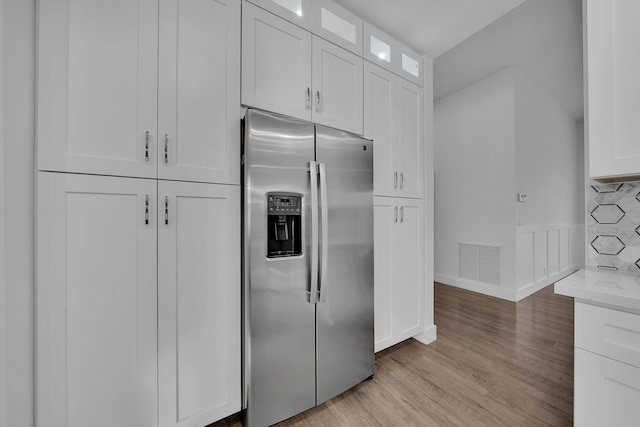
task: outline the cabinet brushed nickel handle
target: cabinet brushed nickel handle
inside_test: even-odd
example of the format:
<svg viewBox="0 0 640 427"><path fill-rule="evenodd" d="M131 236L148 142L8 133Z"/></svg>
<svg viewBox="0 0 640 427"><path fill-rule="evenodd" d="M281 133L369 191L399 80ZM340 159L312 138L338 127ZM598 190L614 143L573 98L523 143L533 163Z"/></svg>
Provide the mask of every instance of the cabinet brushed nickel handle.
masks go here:
<svg viewBox="0 0 640 427"><path fill-rule="evenodd" d="M307 87L306 90L306 109L311 109L311 92L310 87Z"/></svg>
<svg viewBox="0 0 640 427"><path fill-rule="evenodd" d="M316 109L315 107L316 112L319 112L321 108L321 99L320 92L318 91L316 91Z"/></svg>
<svg viewBox="0 0 640 427"><path fill-rule="evenodd" d="M151 196L147 195L145 197L145 206L144 223L145 225L149 225L149 209L150 197Z"/></svg>
<svg viewBox="0 0 640 427"><path fill-rule="evenodd" d="M398 221L398 207L396 207L398 206L394 207L394 223L397 223Z"/></svg>
<svg viewBox="0 0 640 427"><path fill-rule="evenodd" d="M403 223L404 219L404 206L400 207L400 223Z"/></svg>
<svg viewBox="0 0 640 427"><path fill-rule="evenodd" d="M398 185L398 172L396 172L398 171L394 172L394 189L397 189Z"/></svg>
<svg viewBox="0 0 640 427"><path fill-rule="evenodd" d="M400 189L403 189L404 178L403 177L403 172L401 172L400 175Z"/></svg>
<svg viewBox="0 0 640 427"><path fill-rule="evenodd" d="M168 203L169 205L168 196L165 196L165 200L164 202L165 206L164 219L165 226L169 224L169 210Z"/></svg>
<svg viewBox="0 0 640 427"><path fill-rule="evenodd" d="M168 134L165 133L164 136L164 163L167 164L168 164L168 150L169 138Z"/></svg>
<svg viewBox="0 0 640 427"><path fill-rule="evenodd" d="M149 162L150 158L149 159L149 155L150 135L150 131L146 131L145 134L145 162Z"/></svg>

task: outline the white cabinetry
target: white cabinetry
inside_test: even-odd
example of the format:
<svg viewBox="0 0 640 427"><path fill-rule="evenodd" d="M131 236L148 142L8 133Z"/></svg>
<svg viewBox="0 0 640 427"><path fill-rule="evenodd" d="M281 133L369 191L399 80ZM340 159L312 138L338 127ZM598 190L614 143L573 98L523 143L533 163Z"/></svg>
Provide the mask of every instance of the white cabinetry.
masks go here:
<svg viewBox="0 0 640 427"><path fill-rule="evenodd" d="M240 215L240 189L236 186L158 181L158 260L158 293L159 409L160 426L203 426L240 410L240 336Z"/></svg>
<svg viewBox="0 0 640 427"><path fill-rule="evenodd" d="M612 426L629 427L636 426L640 416L640 368L617 361L576 347L575 352L575 362L574 399L575 405L574 422L576 426L596 426L601 427Z"/></svg>
<svg viewBox="0 0 640 427"><path fill-rule="evenodd" d="M640 16L640 2L618 0L614 1L584 0L583 5L583 12L585 16L585 52L586 58L585 81L586 93L585 104L586 134L589 146L589 175L594 178L604 178L640 175L640 127L638 119L640 115L640 81L638 77L640 70L640 58L636 41L640 38L640 27L638 23Z"/></svg>
<svg viewBox="0 0 640 427"><path fill-rule="evenodd" d="M239 139L240 109L238 103L239 84L240 0L147 0L107 2L96 0L73 2L66 0L44 0L39 2L38 107L37 141L38 147L38 169L43 170L153 178L157 177L208 182L239 183L239 151L233 148Z"/></svg>
<svg viewBox="0 0 640 427"><path fill-rule="evenodd" d="M380 197L374 197L374 237L375 257L374 268L375 290L375 351L379 351L417 334L424 330L424 288L423 253L423 200Z"/></svg>
<svg viewBox="0 0 640 427"><path fill-rule="evenodd" d="M157 273L155 196L156 181L152 180L38 172L37 251L37 419L40 426L61 427L108 426L157 427Z"/></svg>
<svg viewBox="0 0 640 427"><path fill-rule="evenodd" d="M423 87L424 83L424 60L422 56L373 26L365 22L364 25L364 58L369 61L390 71L403 78Z"/></svg>
<svg viewBox="0 0 640 427"><path fill-rule="evenodd" d="M271 111L359 134L363 132L362 104L363 96L363 59L354 54L313 35L307 31L249 3L244 3L243 8L242 65L242 104Z"/></svg>
<svg viewBox="0 0 640 427"><path fill-rule="evenodd" d="M576 301L575 306L575 373L574 420L576 425L585 426L635 426L640 416L640 346L640 314L629 313L583 303Z"/></svg>
<svg viewBox="0 0 640 427"><path fill-rule="evenodd" d="M206 425L240 410L240 386L239 187L235 186L85 175L39 172L37 308L38 317L37 360L38 420L46 426L158 426L163 426Z"/></svg>
<svg viewBox="0 0 640 427"><path fill-rule="evenodd" d="M379 195L424 198L422 164L424 137L422 110L423 112L423 90L424 89L366 61L365 68L364 112L364 136L374 140L374 194Z"/></svg>

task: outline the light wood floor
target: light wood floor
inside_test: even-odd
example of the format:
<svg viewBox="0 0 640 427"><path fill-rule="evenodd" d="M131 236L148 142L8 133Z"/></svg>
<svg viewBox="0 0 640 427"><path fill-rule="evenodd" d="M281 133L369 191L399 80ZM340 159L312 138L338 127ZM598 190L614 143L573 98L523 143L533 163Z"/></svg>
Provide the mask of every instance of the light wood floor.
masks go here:
<svg viewBox="0 0 640 427"><path fill-rule="evenodd" d="M552 285L518 303L513 303L435 283L435 323L438 328L438 340L427 346L411 339L376 354L376 372L374 377L324 404L283 422L279 426L519 426L547 425L556 427L572 425L573 399L573 299L554 294ZM234 416L212 425L216 427L240 427L240 417Z"/></svg>

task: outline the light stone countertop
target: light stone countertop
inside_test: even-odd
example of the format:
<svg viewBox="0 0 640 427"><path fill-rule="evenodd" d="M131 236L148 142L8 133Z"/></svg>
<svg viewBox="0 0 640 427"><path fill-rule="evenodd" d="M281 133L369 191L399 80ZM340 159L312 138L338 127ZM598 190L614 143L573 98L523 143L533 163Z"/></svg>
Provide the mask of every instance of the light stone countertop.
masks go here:
<svg viewBox="0 0 640 427"><path fill-rule="evenodd" d="M640 274L617 271L607 271L590 268L584 268L555 283L555 293L572 297L581 302L604 306L611 308L640 314Z"/></svg>

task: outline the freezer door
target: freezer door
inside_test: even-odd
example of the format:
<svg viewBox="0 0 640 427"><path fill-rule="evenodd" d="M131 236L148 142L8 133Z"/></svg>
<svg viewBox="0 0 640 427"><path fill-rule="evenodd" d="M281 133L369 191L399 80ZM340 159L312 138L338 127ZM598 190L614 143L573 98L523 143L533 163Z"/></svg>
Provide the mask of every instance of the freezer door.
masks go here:
<svg viewBox="0 0 640 427"><path fill-rule="evenodd" d="M372 142L348 133L316 125L316 159L325 176L320 175L321 204L326 195L326 208L327 218L321 218L320 234L326 236L327 241L321 241L321 265L319 302L317 308L317 404L323 403L372 375L374 370L374 353L373 206L373 177L372 173L373 151Z"/></svg>
<svg viewBox="0 0 640 427"><path fill-rule="evenodd" d="M270 425L315 406L315 305L309 302L309 287L311 242L310 217L310 180L308 168L314 157L314 129L312 124L248 109L245 122L244 155L244 315L245 346L244 350L246 422L250 427ZM286 239L292 239L298 231L302 232L300 243L288 245ZM287 210L299 207L303 208L299 219L293 212L290 217ZM269 234L278 241L268 243ZM274 209L278 215L269 215L269 209ZM301 223L301 231L296 228L298 219Z"/></svg>

